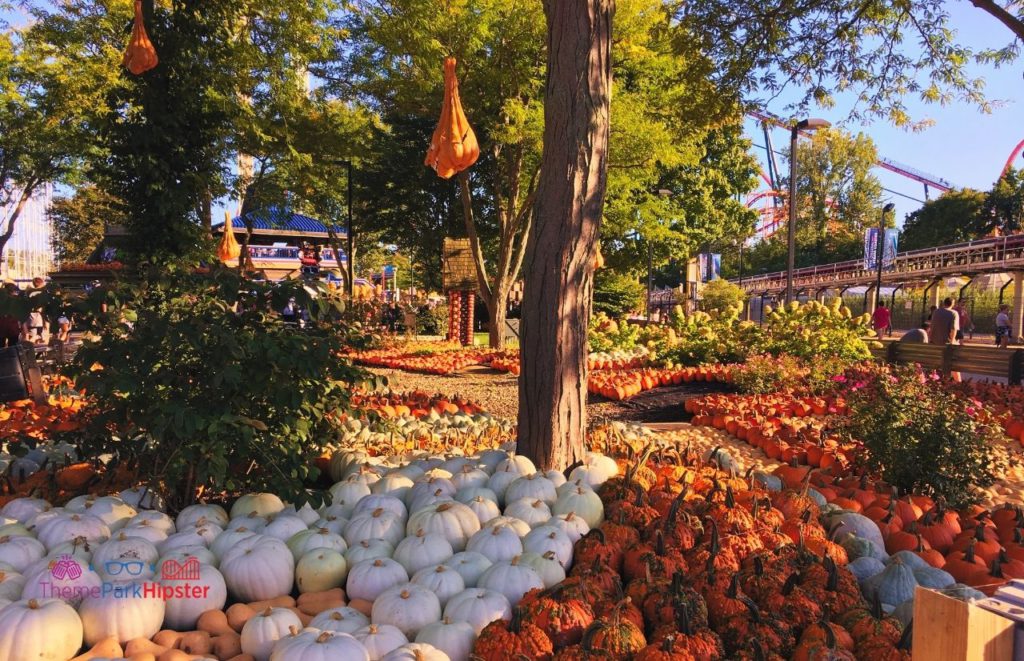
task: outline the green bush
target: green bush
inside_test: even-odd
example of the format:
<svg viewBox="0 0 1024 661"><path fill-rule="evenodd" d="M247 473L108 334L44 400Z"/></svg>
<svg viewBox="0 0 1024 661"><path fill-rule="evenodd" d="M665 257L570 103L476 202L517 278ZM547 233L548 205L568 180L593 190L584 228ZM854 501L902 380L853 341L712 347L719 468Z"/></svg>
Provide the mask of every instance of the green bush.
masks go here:
<svg viewBox="0 0 1024 661"><path fill-rule="evenodd" d="M643 309L644 305L645 287L632 277L617 273L609 269L598 269L595 274L594 280L593 309L594 313L602 313L614 319L625 318L630 314Z"/></svg>
<svg viewBox="0 0 1024 661"><path fill-rule="evenodd" d="M802 304L795 302L767 312L758 351L777 356L790 355L809 362L828 358L835 358L851 362L871 358L868 337L873 336L869 315L852 316L848 308L843 307L839 299L834 299L829 305L813 301Z"/></svg>
<svg viewBox="0 0 1024 661"><path fill-rule="evenodd" d="M948 390L935 375L926 374L915 366L891 367L871 365L838 377L846 388L846 399L850 410L841 430L846 436L863 442L869 465L880 473L882 478L902 493L915 492L946 500L952 506L959 507L978 501L978 489L991 485L1003 467L991 450L998 441L998 431L983 421L992 419L980 404Z"/></svg>
<svg viewBox="0 0 1024 661"><path fill-rule="evenodd" d="M447 303L441 303L432 308L425 305L420 306L417 310L417 321L416 334L421 335L442 336L446 336L448 331L448 316L449 312Z"/></svg>
<svg viewBox="0 0 1024 661"><path fill-rule="evenodd" d="M717 279L706 283L700 291L702 309L707 312L716 311L725 312L742 305L746 295L741 287L725 279Z"/></svg>
<svg viewBox="0 0 1024 661"><path fill-rule="evenodd" d="M266 489L294 501L305 501L312 494L305 488L318 477L315 461L325 442L334 438L332 415L347 406L350 387L365 374L338 357L350 334L359 335L359 329L340 323L341 303L318 283L287 282L276 285L246 281L235 272L219 268L206 275L167 267L144 274L140 280L114 285L105 291L106 312L97 311L98 340L84 343L72 366L77 385L84 388L98 412L79 440L87 457L108 454L144 467L144 475L178 507L192 501L199 486L213 493ZM291 297L310 313L310 321L302 331L284 324L277 313Z"/></svg>

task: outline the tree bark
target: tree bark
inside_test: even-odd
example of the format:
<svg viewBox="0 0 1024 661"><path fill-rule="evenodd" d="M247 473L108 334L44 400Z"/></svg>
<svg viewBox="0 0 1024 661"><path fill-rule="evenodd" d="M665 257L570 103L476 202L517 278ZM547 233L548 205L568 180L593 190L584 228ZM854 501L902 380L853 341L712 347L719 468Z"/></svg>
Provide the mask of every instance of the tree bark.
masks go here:
<svg viewBox="0 0 1024 661"><path fill-rule="evenodd" d="M542 470L563 469L583 457L586 428L587 335L592 301L593 277L597 241L606 188L611 82L611 28L615 0L544 0L548 29L548 62L545 101L544 149L538 191L528 247L521 342L521 375L519 385L518 448Z"/></svg>
<svg viewBox="0 0 1024 661"><path fill-rule="evenodd" d="M1017 38L1024 40L1024 22L1017 18L1009 11L993 0L972 0L972 4L977 8L981 9L989 14L1001 22L1015 34Z"/></svg>
<svg viewBox="0 0 1024 661"><path fill-rule="evenodd" d="M488 311L490 319L489 340L489 348L500 349L504 347L505 327L510 289L508 285L504 283L500 283L495 289L492 294L492 304L488 304Z"/></svg>

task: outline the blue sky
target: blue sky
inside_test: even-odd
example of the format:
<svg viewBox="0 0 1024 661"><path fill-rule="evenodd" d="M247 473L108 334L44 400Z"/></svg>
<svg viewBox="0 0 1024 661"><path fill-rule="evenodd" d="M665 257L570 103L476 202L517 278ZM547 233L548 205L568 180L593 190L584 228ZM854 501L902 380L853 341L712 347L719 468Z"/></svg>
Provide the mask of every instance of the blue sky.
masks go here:
<svg viewBox="0 0 1024 661"><path fill-rule="evenodd" d="M1024 63L1019 61L1010 67L972 66L971 73L986 80L986 92L989 98L1001 100L1005 103L990 114L983 114L976 108L960 101L945 107L925 104L914 98L906 101L914 120L931 119L935 124L921 132L911 132L880 121L864 125L851 124L843 127L852 131L863 131L873 139L881 155L949 181L957 186L988 190L998 177L1010 153L1024 135ZM978 50L1005 46L1010 41L1011 33L993 18L964 1L947 3L957 33L957 41ZM925 194L921 184L876 167L875 172L885 188L922 200ZM919 207L920 203L886 192L887 197L896 205L896 220L901 225L905 215ZM814 116L837 122L845 119L850 107L840 102L835 108L813 112ZM759 125L754 121L747 121L747 132L757 145L765 143ZM776 130L772 136L777 151L787 148L788 131ZM1017 167L1024 167L1024 158L1017 157ZM782 111L781 107L767 109L781 115ZM763 162L765 151L755 148ZM783 159L780 163L785 172L786 165Z"/></svg>

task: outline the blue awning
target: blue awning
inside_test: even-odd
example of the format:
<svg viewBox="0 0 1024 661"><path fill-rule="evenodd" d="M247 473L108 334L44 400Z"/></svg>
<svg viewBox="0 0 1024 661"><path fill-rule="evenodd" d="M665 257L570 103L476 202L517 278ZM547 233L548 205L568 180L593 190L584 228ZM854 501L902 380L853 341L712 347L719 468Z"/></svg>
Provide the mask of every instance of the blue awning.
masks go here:
<svg viewBox="0 0 1024 661"><path fill-rule="evenodd" d="M246 229L246 219L251 223L254 230L265 230L290 231L294 232L328 234L327 226L322 222L314 218L275 207L248 213L244 221L242 217L233 218L232 223L236 231ZM348 236L344 227L335 225L333 229L341 237ZM222 230L224 223L212 226L214 231Z"/></svg>

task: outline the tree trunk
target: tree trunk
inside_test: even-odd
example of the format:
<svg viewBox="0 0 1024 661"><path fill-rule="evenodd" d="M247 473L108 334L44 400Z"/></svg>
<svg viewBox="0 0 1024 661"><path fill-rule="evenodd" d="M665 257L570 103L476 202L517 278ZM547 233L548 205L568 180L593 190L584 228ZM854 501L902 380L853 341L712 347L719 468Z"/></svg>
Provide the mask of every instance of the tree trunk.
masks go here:
<svg viewBox="0 0 1024 661"><path fill-rule="evenodd" d="M32 197L39 182L31 181L20 191L20 197L8 219L8 224L6 229L0 237L0 256L4 255L4 250L8 242L12 239L16 225L25 207Z"/></svg>
<svg viewBox="0 0 1024 661"><path fill-rule="evenodd" d="M615 0L544 1L548 27L548 63L545 102L544 150L534 216L528 246L521 343L521 376L519 384L518 448L542 470L563 469L583 457L586 428L587 370L587 330L590 317L596 247L605 196L611 84L611 27Z"/></svg>
<svg viewBox="0 0 1024 661"><path fill-rule="evenodd" d="M508 300L510 292L508 287L502 283L498 283L492 293L491 303L487 305L490 320L489 339L489 347L495 349L500 349L504 347L505 327L507 315Z"/></svg>

